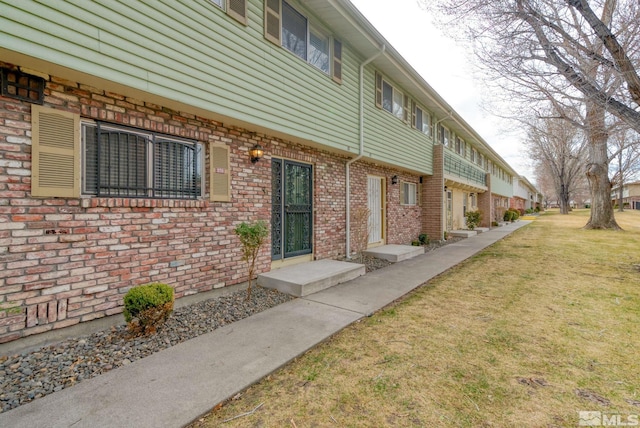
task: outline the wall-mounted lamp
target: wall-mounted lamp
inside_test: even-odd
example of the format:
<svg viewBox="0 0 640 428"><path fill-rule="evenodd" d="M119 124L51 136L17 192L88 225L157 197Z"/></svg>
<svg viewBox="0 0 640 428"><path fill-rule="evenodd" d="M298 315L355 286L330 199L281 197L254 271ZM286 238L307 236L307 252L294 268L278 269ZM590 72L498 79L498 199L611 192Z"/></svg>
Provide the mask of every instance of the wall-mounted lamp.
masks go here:
<svg viewBox="0 0 640 428"><path fill-rule="evenodd" d="M258 144L255 144L249 151L250 159L252 163L255 163L259 161L264 155L264 151L263 147Z"/></svg>
<svg viewBox="0 0 640 428"><path fill-rule="evenodd" d="M391 180L391 184L393 185L398 184L398 177L399 176L396 175L392 176Z"/></svg>
<svg viewBox="0 0 640 428"><path fill-rule="evenodd" d="M444 186L444 191L446 191L447 190L447 186Z"/></svg>

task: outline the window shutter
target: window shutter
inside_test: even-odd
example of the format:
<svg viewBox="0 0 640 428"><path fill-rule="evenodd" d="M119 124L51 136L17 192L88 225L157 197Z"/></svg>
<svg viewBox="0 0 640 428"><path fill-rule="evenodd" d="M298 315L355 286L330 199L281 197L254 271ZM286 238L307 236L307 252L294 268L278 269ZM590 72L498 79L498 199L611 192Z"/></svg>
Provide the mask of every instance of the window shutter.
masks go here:
<svg viewBox="0 0 640 428"><path fill-rule="evenodd" d="M332 74L333 80L338 83L342 83L342 44L338 39L333 39L333 65Z"/></svg>
<svg viewBox="0 0 640 428"><path fill-rule="evenodd" d="M375 96L375 102L377 107L382 108L382 99L383 95L382 90L382 85L383 87L382 80L383 82L382 75L376 71L375 76L375 87L376 85L375 91L376 89Z"/></svg>
<svg viewBox="0 0 640 428"><path fill-rule="evenodd" d="M227 14L231 17L235 19L245 25L247 25L247 0L227 0Z"/></svg>
<svg viewBox="0 0 640 428"><path fill-rule="evenodd" d="M79 115L64 111L60 111L35 105L32 105L32 182L31 195L38 197L80 197L81 172L80 165L80 119Z"/></svg>
<svg viewBox="0 0 640 428"><path fill-rule="evenodd" d="M281 0L265 0L264 20L264 35L266 39L278 45L281 45Z"/></svg>
<svg viewBox="0 0 640 428"><path fill-rule="evenodd" d="M415 101L412 100L411 103L411 125L413 128L417 128L417 117L416 119L417 114L416 109L417 107Z"/></svg>
<svg viewBox="0 0 640 428"><path fill-rule="evenodd" d="M214 143L210 143L209 158L210 162L210 187L209 192L211 201L222 201L227 202L231 200L230 190L231 178L229 152L229 147L224 144Z"/></svg>
<svg viewBox="0 0 640 428"><path fill-rule="evenodd" d="M410 123L411 118L410 103L410 98L407 94L403 94L403 120L406 124Z"/></svg>

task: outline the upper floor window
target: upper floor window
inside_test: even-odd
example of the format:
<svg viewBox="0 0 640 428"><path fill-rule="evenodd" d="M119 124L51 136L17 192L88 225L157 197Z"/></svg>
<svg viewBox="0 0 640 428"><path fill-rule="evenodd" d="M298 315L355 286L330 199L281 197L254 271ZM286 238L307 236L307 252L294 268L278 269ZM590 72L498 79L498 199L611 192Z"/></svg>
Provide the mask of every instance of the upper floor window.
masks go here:
<svg viewBox="0 0 640 428"><path fill-rule="evenodd" d="M417 105L414 101L413 104L413 126L418 130L428 136L431 136L431 118L430 114Z"/></svg>
<svg viewBox="0 0 640 428"><path fill-rule="evenodd" d="M342 83L342 42L330 36L309 22L308 18L297 10L284 0L264 0L264 37L268 40L283 47L301 59L329 75L338 83Z"/></svg>
<svg viewBox="0 0 640 428"><path fill-rule="evenodd" d="M438 128L438 136L440 144L447 147L451 148L451 141L450 133L449 129L443 126L444 125L439 125Z"/></svg>
<svg viewBox="0 0 640 428"><path fill-rule="evenodd" d="M472 147L470 154L470 161L472 162L476 162L476 157L477 153L475 149L473 148Z"/></svg>
<svg viewBox="0 0 640 428"><path fill-rule="evenodd" d="M226 11L228 15L240 22L247 25L247 0L210 0L213 4L222 9Z"/></svg>
<svg viewBox="0 0 640 428"><path fill-rule="evenodd" d="M376 105L397 117L399 119L408 122L409 112L409 98L401 91L385 80L380 73L376 73L375 80L376 78Z"/></svg>
<svg viewBox="0 0 640 428"><path fill-rule="evenodd" d="M202 195L203 182L202 165L202 147L197 142L108 124L88 122L82 124L83 163L83 193L101 196L116 196L162 198L177 198L196 199Z"/></svg>
<svg viewBox="0 0 640 428"><path fill-rule="evenodd" d="M466 157L466 142L462 139L458 137L457 136L455 147L456 153L464 157Z"/></svg>

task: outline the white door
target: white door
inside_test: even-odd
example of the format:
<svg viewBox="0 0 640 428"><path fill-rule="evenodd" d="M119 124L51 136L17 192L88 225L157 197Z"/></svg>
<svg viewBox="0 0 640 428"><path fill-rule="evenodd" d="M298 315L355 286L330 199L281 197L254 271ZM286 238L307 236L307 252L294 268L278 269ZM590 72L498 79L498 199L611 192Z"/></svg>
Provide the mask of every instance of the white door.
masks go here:
<svg viewBox="0 0 640 428"><path fill-rule="evenodd" d="M384 179L380 177L368 176L368 198L369 220L368 226L369 234L369 244L383 243L384 237L384 194L383 187Z"/></svg>

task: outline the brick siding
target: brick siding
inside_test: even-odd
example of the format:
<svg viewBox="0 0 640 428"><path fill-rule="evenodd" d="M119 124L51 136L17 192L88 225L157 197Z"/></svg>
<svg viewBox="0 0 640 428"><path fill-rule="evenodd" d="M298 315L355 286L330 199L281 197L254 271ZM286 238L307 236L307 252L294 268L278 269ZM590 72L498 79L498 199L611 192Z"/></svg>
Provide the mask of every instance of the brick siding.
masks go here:
<svg viewBox="0 0 640 428"><path fill-rule="evenodd" d="M220 123L216 121L51 76L46 82L45 106L81 114L83 118L101 120L206 142L222 142L231 148L232 201L228 203L199 200L173 200L89 197L77 199L31 197L31 105L17 100L0 97L0 343L122 312L122 297L131 286L152 282L164 282L174 286L177 298L245 281L247 272L233 228L240 222L260 219L271 220L271 157L276 156L312 163L314 167L314 253L316 258L337 258L345 254L345 157ZM269 271L271 262L270 245L266 245L258 258L257 272ZM249 161L248 150L257 142L265 148L265 158L254 165Z"/></svg>

